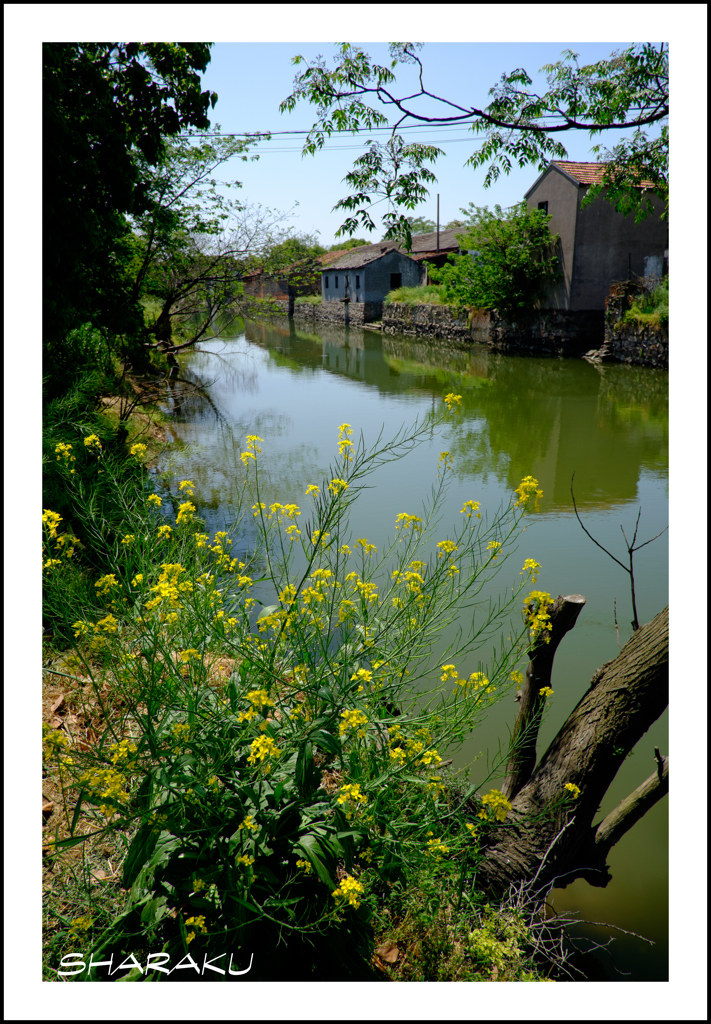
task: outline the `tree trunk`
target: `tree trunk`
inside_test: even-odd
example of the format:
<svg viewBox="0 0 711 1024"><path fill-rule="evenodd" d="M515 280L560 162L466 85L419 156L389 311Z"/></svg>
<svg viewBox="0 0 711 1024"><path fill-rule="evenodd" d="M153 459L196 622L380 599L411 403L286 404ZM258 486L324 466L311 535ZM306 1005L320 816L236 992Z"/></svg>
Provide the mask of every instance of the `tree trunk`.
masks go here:
<svg viewBox="0 0 711 1024"><path fill-rule="evenodd" d="M611 878L604 860L611 847L668 789L668 760L655 751L658 770L597 826L592 821L623 760L654 721L660 716L668 704L668 607L631 637L617 657L597 670L587 691L558 733L531 776L514 797L505 827L497 829L477 875L477 882L494 895L503 896L511 884L534 883L536 892L547 892L554 884L565 885L582 876L596 886L605 886ZM580 789L577 799L565 787L569 782Z"/></svg>

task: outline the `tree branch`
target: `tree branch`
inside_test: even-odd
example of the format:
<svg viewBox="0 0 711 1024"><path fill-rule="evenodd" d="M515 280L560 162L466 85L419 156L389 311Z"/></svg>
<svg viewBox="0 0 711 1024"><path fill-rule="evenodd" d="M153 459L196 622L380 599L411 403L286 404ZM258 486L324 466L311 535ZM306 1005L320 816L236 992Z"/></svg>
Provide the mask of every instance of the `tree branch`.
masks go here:
<svg viewBox="0 0 711 1024"><path fill-rule="evenodd" d="M620 803L597 827L594 838L595 846L601 857L605 857L609 851L632 826L669 791L669 758L657 756L658 768L631 794ZM658 747L654 751L659 755Z"/></svg>

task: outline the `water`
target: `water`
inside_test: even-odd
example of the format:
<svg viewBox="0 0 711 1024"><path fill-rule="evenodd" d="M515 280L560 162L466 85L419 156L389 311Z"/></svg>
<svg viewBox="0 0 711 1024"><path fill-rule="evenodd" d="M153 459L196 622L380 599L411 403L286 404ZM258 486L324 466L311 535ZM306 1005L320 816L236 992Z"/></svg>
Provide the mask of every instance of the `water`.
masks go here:
<svg viewBox="0 0 711 1024"><path fill-rule="evenodd" d="M525 558L533 557L544 567L536 587L554 594L583 593L588 600L575 628L558 648L551 685L556 693L540 732L539 752L544 751L602 663L615 657L631 633L631 601L628 575L585 536L572 510L571 480L582 521L596 540L626 564L626 547L619 524L631 540L640 507L638 544L656 535L667 526L668 500L667 372L619 365L593 366L582 360L539 359L491 354L484 346L433 342L334 327L316 333L251 323L232 336L211 340L181 358L181 377L211 385L173 402L172 433L187 448L165 468L177 478L193 480L200 511L213 531L224 527L244 470L239 458L248 433L262 437L263 500L306 505L305 486L321 482L337 452L337 426L346 421L370 443L383 427L386 438L439 404L449 390L463 395L463 412L404 459L378 471L352 514L353 533L382 547L399 512L419 513L436 477L439 452L449 450L455 465L442 526L456 523L464 500L475 499L492 513L527 474L537 478L544 494L538 514L530 516L516 555L502 567L491 594L512 585ZM575 910L590 921L603 921L654 940L654 946L618 932L586 929L598 941L616 935L609 952L600 955L609 980L665 980L667 976L667 800L663 800L618 843L609 858L613 879L604 891L580 881L551 895L554 908ZM647 622L667 603L668 549L666 532L635 557L638 621ZM457 754L457 765L472 762L471 777L478 782L487 775L487 755L506 743L518 707L510 698L492 708L486 722ZM648 732L622 766L600 809L602 817L654 770L653 746L668 752L666 713ZM459 670L475 671L481 652Z"/></svg>

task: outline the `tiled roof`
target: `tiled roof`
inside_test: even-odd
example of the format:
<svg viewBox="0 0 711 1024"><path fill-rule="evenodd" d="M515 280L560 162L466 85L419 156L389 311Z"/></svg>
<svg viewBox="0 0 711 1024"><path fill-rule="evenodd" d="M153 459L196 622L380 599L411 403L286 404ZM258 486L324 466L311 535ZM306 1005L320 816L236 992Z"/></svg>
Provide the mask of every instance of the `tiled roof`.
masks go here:
<svg viewBox="0 0 711 1024"><path fill-rule="evenodd" d="M433 256L437 254L437 232L425 233L427 234L413 235L412 240L412 251L408 254L401 245L393 241L385 241L369 245L361 246L350 250L335 262L330 264L331 269L354 269L365 265L378 259L386 252L396 250L414 260L418 261L427 256ZM455 237L455 229L441 229L439 233L440 248L439 252L457 251L459 247Z"/></svg>
<svg viewBox="0 0 711 1024"><path fill-rule="evenodd" d="M587 185L597 184L602 182L604 172L608 165L608 163L563 161L552 161L552 165L559 168L577 180L580 184ZM655 187L653 183L649 181L644 181L641 186L651 188Z"/></svg>

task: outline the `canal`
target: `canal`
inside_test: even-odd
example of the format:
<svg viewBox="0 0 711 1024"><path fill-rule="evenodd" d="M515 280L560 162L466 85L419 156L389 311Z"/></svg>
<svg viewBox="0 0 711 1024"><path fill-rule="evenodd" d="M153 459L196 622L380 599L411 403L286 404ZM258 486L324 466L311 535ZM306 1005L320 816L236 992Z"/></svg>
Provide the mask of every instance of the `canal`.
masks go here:
<svg viewBox="0 0 711 1024"><path fill-rule="evenodd" d="M455 523L464 502L473 498L491 515L527 474L536 477L544 494L538 511L529 517L515 557L502 566L490 596L513 585L524 558L534 558L543 565L537 588L556 594L581 593L588 599L576 626L557 651L552 682L554 695L539 737L541 754L586 690L594 670L617 654L631 634L632 613L628 575L584 534L572 511L571 480L582 521L598 542L625 563L626 549L620 526L631 538L640 508L639 544L666 529L668 512L668 373L623 365L592 365L583 360L542 359L494 354L484 346L384 335L373 331L328 327L313 333L293 325L238 321L230 330L181 356L179 376L196 387L177 386L168 429L176 445L160 467L170 482L187 477L194 482L199 510L212 532L227 526L244 469L239 459L248 433L262 437L262 501L303 504L306 485L320 482L337 452L337 427L345 421L370 444L383 429L386 438L439 405L446 392L462 394L462 412L403 459L378 470L351 515L355 532L380 547L392 535L396 516L402 512L419 514L436 477L439 452L447 449L455 459L443 520ZM549 897L554 909L576 911L585 919L614 927L578 926L578 933L597 942L614 941L598 955L601 975L609 980L667 980L668 953L668 822L666 798L654 807L614 848L608 860L613 878L605 890L578 881ZM486 779L490 758L507 743L518 706L510 694L491 709L486 721L456 753L455 766L467 768L473 782ZM666 532L635 557L638 621L647 622L668 602L668 546ZM654 770L653 747L668 753L666 713L649 731L622 765L599 811L602 817ZM468 672L490 653L478 651Z"/></svg>

